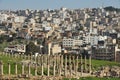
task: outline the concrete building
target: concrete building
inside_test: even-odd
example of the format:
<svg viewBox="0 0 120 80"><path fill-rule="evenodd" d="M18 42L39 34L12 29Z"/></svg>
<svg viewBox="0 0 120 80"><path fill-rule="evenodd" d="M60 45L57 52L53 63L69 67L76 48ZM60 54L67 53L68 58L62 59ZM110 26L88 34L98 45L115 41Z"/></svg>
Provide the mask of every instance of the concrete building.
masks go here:
<svg viewBox="0 0 120 80"><path fill-rule="evenodd" d="M70 47L79 46L83 45L83 40L79 40L68 38L64 38L63 41L63 47Z"/></svg>
<svg viewBox="0 0 120 80"><path fill-rule="evenodd" d="M68 38L70 39L64 38L63 41L63 47L73 47L74 45L73 46L74 42L74 39Z"/></svg>
<svg viewBox="0 0 120 80"><path fill-rule="evenodd" d="M90 45L93 46L98 44L98 36L91 36L90 39Z"/></svg>
<svg viewBox="0 0 120 80"><path fill-rule="evenodd" d="M18 23L24 23L24 22L26 18L27 17L21 16L16 16L14 19L15 22Z"/></svg>
<svg viewBox="0 0 120 80"><path fill-rule="evenodd" d="M57 44L56 44L52 46L52 52L53 56L55 54L61 53L61 46Z"/></svg>
<svg viewBox="0 0 120 80"><path fill-rule="evenodd" d="M48 53L49 55L53 55L56 54L61 53L61 46L58 44L54 44L56 43L49 42L48 45Z"/></svg>
<svg viewBox="0 0 120 80"><path fill-rule="evenodd" d="M73 43L74 46L79 46L83 45L83 40L74 40Z"/></svg>
<svg viewBox="0 0 120 80"><path fill-rule="evenodd" d="M20 44L22 45L17 45L9 46L4 49L5 52L12 53L17 53L15 52L20 53L25 53L26 51L26 45Z"/></svg>
<svg viewBox="0 0 120 80"><path fill-rule="evenodd" d="M108 45L107 43L106 48L97 48L93 51L94 53L94 58L97 59L102 60L106 60L115 61L115 45L109 44Z"/></svg>
<svg viewBox="0 0 120 80"><path fill-rule="evenodd" d="M4 14L0 14L0 20L3 21L7 21L7 19L9 16L10 15Z"/></svg>

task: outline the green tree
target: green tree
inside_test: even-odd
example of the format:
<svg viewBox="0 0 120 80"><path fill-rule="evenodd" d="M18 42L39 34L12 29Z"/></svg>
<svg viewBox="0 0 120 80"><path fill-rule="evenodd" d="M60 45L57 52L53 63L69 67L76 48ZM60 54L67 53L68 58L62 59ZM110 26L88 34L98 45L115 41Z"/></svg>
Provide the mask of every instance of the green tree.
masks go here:
<svg viewBox="0 0 120 80"><path fill-rule="evenodd" d="M0 43L3 43L5 40L5 36L4 35L0 35Z"/></svg>
<svg viewBox="0 0 120 80"><path fill-rule="evenodd" d="M115 8L111 6L110 6L103 8L107 11L115 11L120 12L120 8Z"/></svg>
<svg viewBox="0 0 120 80"><path fill-rule="evenodd" d="M39 52L39 47L34 44L33 42L28 42L30 43L26 45L26 54L29 55L27 54L32 54L32 55L37 52Z"/></svg>

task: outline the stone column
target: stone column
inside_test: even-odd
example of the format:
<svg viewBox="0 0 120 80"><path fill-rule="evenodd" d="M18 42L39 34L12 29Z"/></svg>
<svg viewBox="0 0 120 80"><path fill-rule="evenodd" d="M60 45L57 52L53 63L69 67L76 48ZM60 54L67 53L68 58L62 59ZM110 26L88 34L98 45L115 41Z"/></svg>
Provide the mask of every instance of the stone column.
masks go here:
<svg viewBox="0 0 120 80"><path fill-rule="evenodd" d="M58 59L59 63L59 66L58 64L59 70L59 76L61 76L61 63L60 59L61 55L58 55L59 59L58 57L59 61Z"/></svg>
<svg viewBox="0 0 120 80"><path fill-rule="evenodd" d="M48 55L42 55L44 56L43 61L43 62L47 64L48 59L47 58Z"/></svg>
<svg viewBox="0 0 120 80"><path fill-rule="evenodd" d="M67 55L65 55L65 73L64 73L66 77L67 75Z"/></svg>
<svg viewBox="0 0 120 80"><path fill-rule="evenodd" d="M43 62L43 54L41 57L41 71L42 77L44 75L44 71Z"/></svg>
<svg viewBox="0 0 120 80"><path fill-rule="evenodd" d="M56 59L54 55L53 57L54 58L53 65L53 73L54 77L56 73L55 71L56 69L55 68L56 64L56 60L54 59Z"/></svg>
<svg viewBox="0 0 120 80"><path fill-rule="evenodd" d="M47 67L48 69L47 76L49 76L49 71L50 73L49 66L49 61L50 63L49 59L50 61L49 56L48 54L47 59Z"/></svg>
<svg viewBox="0 0 120 80"><path fill-rule="evenodd" d="M34 56L35 63L36 61L37 63L36 59L37 61L37 56Z"/></svg>
<svg viewBox="0 0 120 80"><path fill-rule="evenodd" d="M17 76L17 63L15 63L15 73Z"/></svg>
<svg viewBox="0 0 120 80"><path fill-rule="evenodd" d="M75 62L75 56L72 56L73 60L72 58L73 66L73 70L75 73L76 68L75 70L76 67Z"/></svg>
<svg viewBox="0 0 120 80"><path fill-rule="evenodd" d="M61 55L61 68L63 68L63 55Z"/></svg>
<svg viewBox="0 0 120 80"><path fill-rule="evenodd" d="M83 69L83 65L82 58L82 54L81 57L81 75L82 77Z"/></svg>
<svg viewBox="0 0 120 80"><path fill-rule="evenodd" d="M57 75L59 71L58 72L59 68L58 70L58 55L55 55L55 59L56 65L56 70L57 74L56 72Z"/></svg>
<svg viewBox="0 0 120 80"><path fill-rule="evenodd" d="M70 76L72 76L72 69L71 58L71 54L69 57L69 68Z"/></svg>
<svg viewBox="0 0 120 80"><path fill-rule="evenodd" d="M89 57L89 73L91 73L91 54Z"/></svg>
<svg viewBox="0 0 120 80"><path fill-rule="evenodd" d="M76 71L75 72L76 76L78 76L77 71L78 73L78 54L76 57Z"/></svg>
<svg viewBox="0 0 120 80"><path fill-rule="evenodd" d="M1 60L0 62L0 72L1 70L0 75L3 75L3 64Z"/></svg>
<svg viewBox="0 0 120 80"><path fill-rule="evenodd" d="M38 61L40 65L41 63L42 56L41 58L42 55L40 55Z"/></svg>
<svg viewBox="0 0 120 80"><path fill-rule="evenodd" d="M10 76L11 72L11 67L9 62L8 64L8 73Z"/></svg>
<svg viewBox="0 0 120 80"><path fill-rule="evenodd" d="M87 70L86 65L87 67L86 56L85 54L84 63L84 70L86 71Z"/></svg>
<svg viewBox="0 0 120 80"><path fill-rule="evenodd" d="M35 66L35 76L37 76L37 63Z"/></svg>
<svg viewBox="0 0 120 80"><path fill-rule="evenodd" d="M22 74L24 74L24 64L22 62Z"/></svg>
<svg viewBox="0 0 120 80"><path fill-rule="evenodd" d="M31 70L30 63L28 63L28 75L31 75Z"/></svg>

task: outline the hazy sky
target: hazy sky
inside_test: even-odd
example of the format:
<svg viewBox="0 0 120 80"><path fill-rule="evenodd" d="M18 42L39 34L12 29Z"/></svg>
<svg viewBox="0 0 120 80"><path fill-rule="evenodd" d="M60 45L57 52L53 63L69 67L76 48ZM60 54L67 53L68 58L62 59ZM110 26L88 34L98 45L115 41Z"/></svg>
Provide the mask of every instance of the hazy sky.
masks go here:
<svg viewBox="0 0 120 80"><path fill-rule="evenodd" d="M0 0L0 9L16 9L14 10L19 9L49 9L47 8L52 9L56 9L61 7L72 8L87 8L96 7L94 8L98 7L101 7L103 3L104 6L112 6L120 8L120 0Z"/></svg>

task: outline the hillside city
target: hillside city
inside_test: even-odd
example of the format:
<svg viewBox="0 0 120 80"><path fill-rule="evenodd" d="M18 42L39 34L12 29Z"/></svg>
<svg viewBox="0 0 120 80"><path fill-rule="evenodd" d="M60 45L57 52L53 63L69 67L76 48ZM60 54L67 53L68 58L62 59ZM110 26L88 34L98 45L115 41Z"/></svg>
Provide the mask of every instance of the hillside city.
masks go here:
<svg viewBox="0 0 120 80"><path fill-rule="evenodd" d="M71 9L63 7L56 9L34 10L30 9L20 10L0 10L0 80L119 80L120 78L120 21L120 8L116 8L111 6L106 7L102 7L104 6L96 8L85 8Z"/></svg>
<svg viewBox="0 0 120 80"><path fill-rule="evenodd" d="M63 7L59 9L49 10L51 9L41 10L32 10L28 9L24 10L18 10L14 11L10 10L0 10L0 45L4 42L10 43L7 46L6 45L2 51L10 53L19 53L36 55L39 54L47 54L52 55L61 53L66 54L82 54L87 56L92 54L92 58L95 59L102 60L115 61L119 62L120 60L120 12L115 10L110 11L104 8L105 7L95 8L91 8L75 9L71 9L63 8Z"/></svg>

